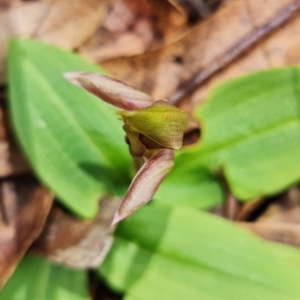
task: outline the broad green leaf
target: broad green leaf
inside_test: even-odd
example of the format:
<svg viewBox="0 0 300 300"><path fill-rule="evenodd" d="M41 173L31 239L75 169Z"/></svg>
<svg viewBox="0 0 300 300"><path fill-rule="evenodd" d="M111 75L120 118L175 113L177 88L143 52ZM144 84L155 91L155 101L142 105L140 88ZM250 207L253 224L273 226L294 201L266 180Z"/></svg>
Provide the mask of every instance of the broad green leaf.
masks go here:
<svg viewBox="0 0 300 300"><path fill-rule="evenodd" d="M185 168L185 164L181 164L180 157L176 156L174 167L164 180L154 196L154 201L160 204L165 204L173 206L186 206L205 209L221 204L224 198L222 186L216 177L211 174L207 169L196 166Z"/></svg>
<svg viewBox="0 0 300 300"><path fill-rule="evenodd" d="M113 194L124 193L130 181L130 156L124 138L122 123L114 112L114 109L94 96L68 82L62 75L67 71L78 71L103 72L101 69L81 59L73 54L64 51L60 49L33 41L23 40L13 40L10 45L8 62L10 103L11 113L13 124L20 142L33 168L40 178L58 197L63 204L67 206L77 214L84 217L92 217L97 211L99 198L105 194L109 193Z"/></svg>
<svg viewBox="0 0 300 300"><path fill-rule="evenodd" d="M198 202L202 201L200 190L204 183L199 180L199 187L195 186L197 179L204 173L208 173L205 186L213 193L212 185L216 189L221 188L215 180L208 180L209 176L214 179L216 174L221 169L232 191L237 198L247 201L260 196L273 194L285 189L300 179L300 68L282 68L257 73L227 82L213 89L207 101L196 110L196 117L199 121L202 129L200 142L194 147L184 149L177 155L174 169L159 190L156 198L163 202L162 196L167 196L171 200L172 190L176 199L176 188L174 184L180 185L180 178L190 178L191 185L182 184L187 197L181 198L189 203L191 198L196 200L197 194L192 190L199 191ZM213 205L217 198L210 197L208 202ZM193 206L197 203L193 201Z"/></svg>
<svg viewBox="0 0 300 300"><path fill-rule="evenodd" d="M87 275L85 271L72 270L64 268L64 267L51 264L50 262L42 258L29 255L23 258L23 259L14 273L0 293L0 300L68 300L85 300L89 299L87 288Z"/></svg>
<svg viewBox="0 0 300 300"><path fill-rule="evenodd" d="M130 218L121 223L116 232L114 244L103 265L98 269L98 273L116 290L125 293L125 300L181 299L190 300L206 299L213 300L261 300L296 300L300 298L300 287L298 279L300 275L300 254L298 250L285 246L269 243L227 221L212 215L189 208L178 207L168 208L153 205L144 207L137 212Z"/></svg>

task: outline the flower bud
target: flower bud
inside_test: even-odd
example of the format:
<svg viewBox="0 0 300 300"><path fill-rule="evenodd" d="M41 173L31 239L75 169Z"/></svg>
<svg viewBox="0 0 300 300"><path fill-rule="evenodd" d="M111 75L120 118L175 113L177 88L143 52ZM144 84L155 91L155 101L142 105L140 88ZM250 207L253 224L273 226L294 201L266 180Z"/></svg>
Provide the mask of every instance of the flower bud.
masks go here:
<svg viewBox="0 0 300 300"><path fill-rule="evenodd" d="M165 100L159 100L147 107L139 110L125 111L119 111L117 112L122 118L126 126L130 128L131 130L140 134L145 137L144 139L147 149L147 139L151 139L148 144L152 141L160 147L157 148L179 149L182 144L183 134L188 122L188 117L186 113L175 107ZM140 141L143 141L142 137Z"/></svg>
<svg viewBox="0 0 300 300"><path fill-rule="evenodd" d="M64 77L70 82L74 84L83 88L89 92L100 98L104 101L116 107L127 110L131 110L144 108L152 104L153 102L152 98L147 94L133 87L119 81L100 74L95 73L83 72L69 72L64 74Z"/></svg>

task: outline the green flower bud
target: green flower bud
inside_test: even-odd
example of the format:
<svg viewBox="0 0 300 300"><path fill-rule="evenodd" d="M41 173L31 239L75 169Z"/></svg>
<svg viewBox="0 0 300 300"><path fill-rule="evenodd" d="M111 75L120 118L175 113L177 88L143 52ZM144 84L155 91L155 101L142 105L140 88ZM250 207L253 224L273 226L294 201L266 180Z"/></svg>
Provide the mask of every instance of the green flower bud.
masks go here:
<svg viewBox="0 0 300 300"><path fill-rule="evenodd" d="M156 144L160 148L179 149L182 144L183 134L188 122L188 117L186 113L175 107L165 100L158 100L151 105L143 109L127 111L119 111L117 112L122 118L126 126L128 127L133 131L140 134L140 141L148 148L154 148Z"/></svg>

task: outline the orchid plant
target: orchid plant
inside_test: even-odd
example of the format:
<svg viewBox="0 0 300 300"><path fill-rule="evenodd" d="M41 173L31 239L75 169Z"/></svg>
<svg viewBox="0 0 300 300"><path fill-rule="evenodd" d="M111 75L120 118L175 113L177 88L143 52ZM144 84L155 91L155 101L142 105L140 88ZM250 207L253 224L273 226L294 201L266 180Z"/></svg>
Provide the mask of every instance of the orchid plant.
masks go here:
<svg viewBox="0 0 300 300"><path fill-rule="evenodd" d="M210 209L223 203L223 189L214 174L221 168L230 190L236 198L246 201L277 194L300 181L299 162L299 109L300 93L298 89L299 68L291 67L260 72L222 84L212 90L208 99L194 111L195 118L202 123L201 143L196 143L191 151L182 151L176 155L176 166L156 196L157 203L170 205L146 205L120 224L114 234L114 241L104 262L95 271L108 286L126 299L218 299L227 300L238 299L295 300L300 298L299 275L300 254L297 249L263 241L237 226L200 209ZM154 101L147 95L112 79L94 73L70 73L65 76L84 90L71 85L60 75L71 70L84 70L88 72L105 72L100 68L86 62L77 56L57 48L34 41L16 39L11 42L8 59L9 104L12 123L17 137L32 169L40 181L75 218L85 218L83 225L98 222L99 199L109 194L113 197L125 196L113 222L118 222L151 198L160 183L173 166L174 150L180 147L187 116L163 100ZM80 268L91 268L102 248L100 240L94 236L95 231L103 236L102 226L97 223L86 241L61 250L61 239L58 240L58 254L73 253L59 265L55 265L44 259L30 255L25 257L1 292L0 299L61 300L68 299L85 300L90 298L86 280L86 270L74 270L64 267L62 263L78 259ZM4 235L2 250L5 262L1 268L10 276L16 261L9 259L13 254L18 260L24 251L12 246L19 242L24 228L18 226L20 218L3 225L14 235ZM117 114L123 122L130 151L139 170L129 188L131 156L123 140L124 134L111 106L86 93L85 89L118 108ZM39 210L35 207L36 215L28 213L28 209L21 209L20 216L25 216L25 223L34 222ZM43 193L29 193L28 200L31 207L33 197L44 206ZM11 197L4 186L3 197ZM22 208L26 199L18 198ZM110 141L107 132L111 132L114 139ZM98 247L88 247L87 240ZM105 225L110 226L110 214ZM105 173L104 181L98 178ZM99 212L107 215L101 207ZM3 183L10 183L10 177Z"/></svg>
<svg viewBox="0 0 300 300"><path fill-rule="evenodd" d="M108 103L122 110L116 112L121 118L124 123L123 128L126 134L126 140L129 145L130 152L138 166L142 165L131 182L127 192L114 216L112 224L114 224L127 217L151 199L162 181L174 165L174 150L179 149L182 145L183 134L188 122L188 117L186 113L174 106L164 99L154 101L149 95L121 82L97 73L81 72L69 72L64 75L67 80L74 84L83 88Z"/></svg>

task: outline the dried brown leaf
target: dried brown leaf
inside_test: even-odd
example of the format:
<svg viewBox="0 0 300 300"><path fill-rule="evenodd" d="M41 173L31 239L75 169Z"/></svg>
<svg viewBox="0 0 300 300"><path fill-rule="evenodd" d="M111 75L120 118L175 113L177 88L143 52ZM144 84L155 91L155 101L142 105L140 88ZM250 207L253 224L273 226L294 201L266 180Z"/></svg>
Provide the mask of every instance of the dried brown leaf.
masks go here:
<svg viewBox="0 0 300 300"><path fill-rule="evenodd" d="M31 178L22 178L15 181L4 181L0 183L0 270L0 288L4 285L7 280L14 270L20 260L32 243L41 232L52 204L53 198L51 194L37 183Z"/></svg>
<svg viewBox="0 0 300 300"><path fill-rule="evenodd" d="M300 187L295 187L290 190L281 196L276 198L272 203L270 203L260 216L253 222L240 222L239 224L244 227L254 232L260 236L266 239L281 243L288 244L298 247L300 247Z"/></svg>
<svg viewBox="0 0 300 300"><path fill-rule="evenodd" d="M37 24L36 25L35 31L31 37L35 39L59 46L66 49L73 49L78 47L95 33L98 27L103 21L107 11L110 0L73 0L71 5L69 1L61 0L52 0L49 8L41 23Z"/></svg>
<svg viewBox="0 0 300 300"><path fill-rule="evenodd" d="M12 37L19 37L32 38L71 50L79 47L96 32L98 26L102 23L107 11L110 0L74 0L70 5L70 2L63 0L16 1L6 1L4 6L0 4L0 83L4 81L4 59L6 55L8 40Z"/></svg>
<svg viewBox="0 0 300 300"><path fill-rule="evenodd" d="M97 34L85 45L79 49L80 53L91 60L99 62L108 59L124 56L130 56L140 54L150 50L156 49L167 43L177 38L183 33L177 31L185 24L186 18L165 0L161 1L151 0L114 0L112 4L111 8L104 21L99 28Z"/></svg>
<svg viewBox="0 0 300 300"><path fill-rule="evenodd" d="M195 74L213 62L222 62L222 56L248 34L259 26L268 22L283 9L292 4L293 0L268 1L250 0L227 1L217 12L197 26L194 30L178 41L161 50L143 55L130 58L120 58L101 63L105 68L117 78L135 86L151 95L154 99L167 98L171 95ZM272 32L253 47L243 56L224 68L221 63L217 72L191 96L191 100L193 104L197 103L205 99L211 86L228 79L259 70L291 64L295 65L300 63L299 51L300 43L299 39L295 38L300 32L300 20L297 14L282 27Z"/></svg>
<svg viewBox="0 0 300 300"><path fill-rule="evenodd" d="M120 202L107 199L103 199L100 204L100 209L97 217L93 220L81 220L71 215L58 206L54 206L50 213L42 233L32 246L31 250L35 253L46 256L55 262L64 264L74 268L92 268L96 267L102 262L111 246L112 240L111 232L115 229L111 226L112 218Z"/></svg>
<svg viewBox="0 0 300 300"><path fill-rule="evenodd" d="M21 152L14 138L9 125L8 119L8 115L7 111L0 105L0 179L9 176L18 175L22 173L27 173L30 169L29 165Z"/></svg>
<svg viewBox="0 0 300 300"><path fill-rule="evenodd" d="M222 0L168 0L171 4L175 6L178 10L188 17L188 19L192 22L199 20L208 16L216 9L217 9L219 5Z"/></svg>
<svg viewBox="0 0 300 300"><path fill-rule="evenodd" d="M288 244L292 246L300 248L300 224L277 223L266 223L238 223L243 227L252 231L261 237L268 240L285 244Z"/></svg>

